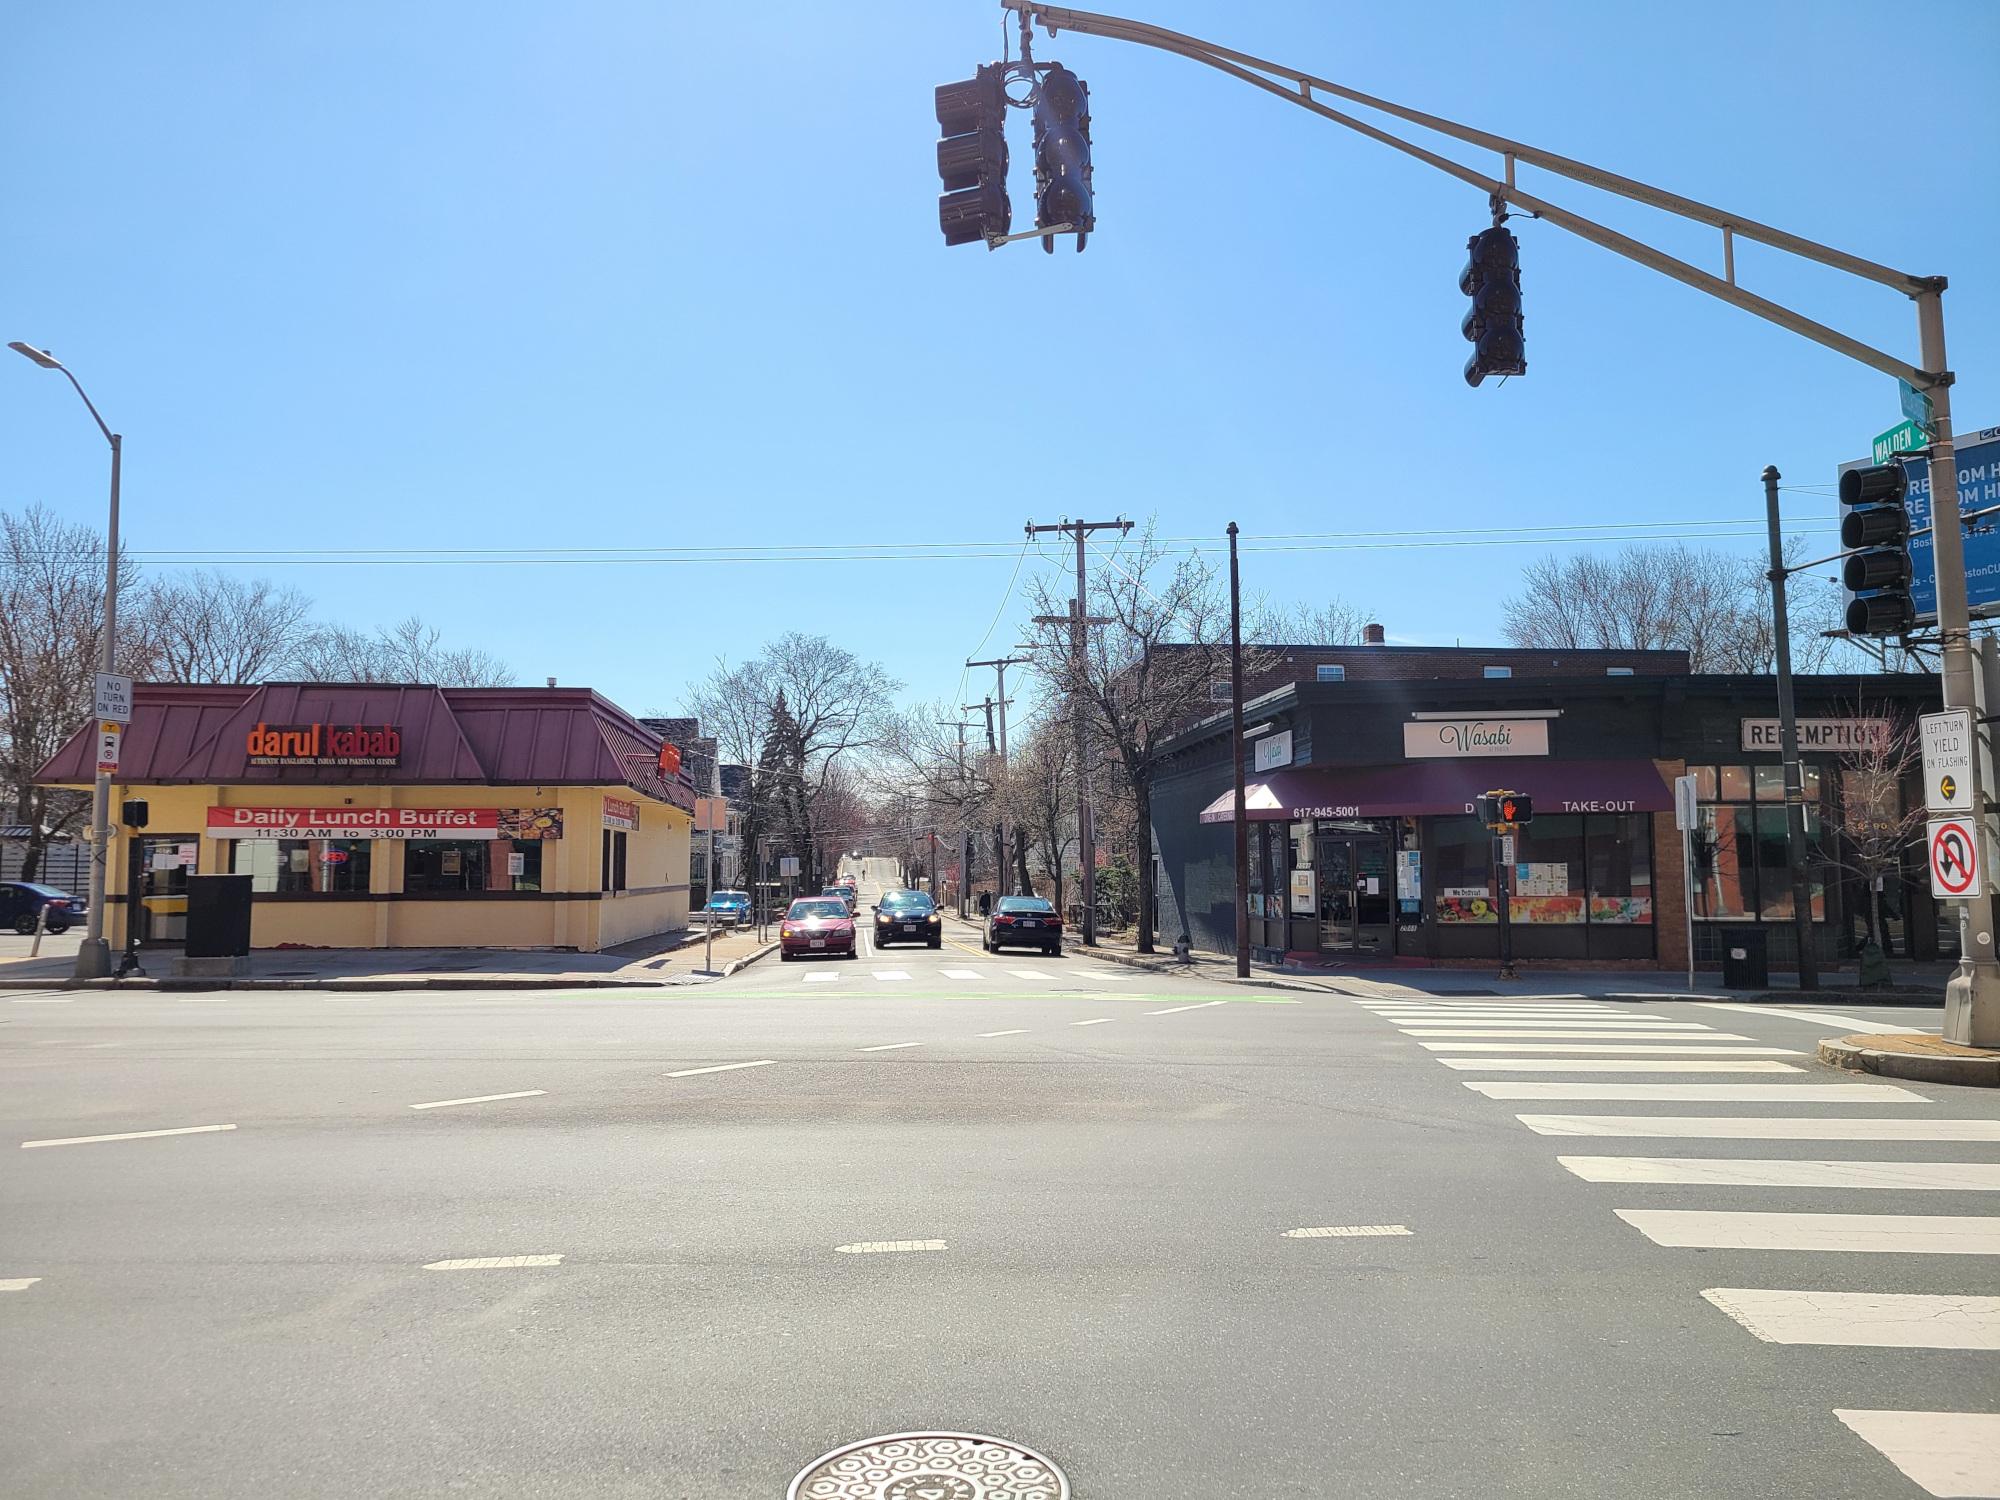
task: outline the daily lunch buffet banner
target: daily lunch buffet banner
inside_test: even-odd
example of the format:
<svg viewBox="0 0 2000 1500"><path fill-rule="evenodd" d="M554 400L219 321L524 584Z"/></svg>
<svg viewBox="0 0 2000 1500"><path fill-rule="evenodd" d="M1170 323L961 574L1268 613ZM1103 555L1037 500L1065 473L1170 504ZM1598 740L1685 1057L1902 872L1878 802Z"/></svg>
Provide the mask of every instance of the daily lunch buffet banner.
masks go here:
<svg viewBox="0 0 2000 1500"><path fill-rule="evenodd" d="M562 837L563 814L560 808L493 809L489 808L396 809L332 808L213 807L207 810L207 836L220 839L392 839L550 840Z"/></svg>

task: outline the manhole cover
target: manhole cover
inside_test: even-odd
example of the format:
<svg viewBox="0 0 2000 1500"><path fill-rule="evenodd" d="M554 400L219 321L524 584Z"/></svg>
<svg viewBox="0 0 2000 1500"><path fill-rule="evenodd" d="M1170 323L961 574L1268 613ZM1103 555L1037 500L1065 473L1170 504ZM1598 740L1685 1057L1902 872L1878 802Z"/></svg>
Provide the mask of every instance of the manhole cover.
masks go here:
<svg viewBox="0 0 2000 1500"><path fill-rule="evenodd" d="M894 1434L866 1439L842 1447L811 1463L791 1482L786 1500L1070 1500L1067 1478L1050 1460L1017 1443L984 1435L948 1432Z"/></svg>

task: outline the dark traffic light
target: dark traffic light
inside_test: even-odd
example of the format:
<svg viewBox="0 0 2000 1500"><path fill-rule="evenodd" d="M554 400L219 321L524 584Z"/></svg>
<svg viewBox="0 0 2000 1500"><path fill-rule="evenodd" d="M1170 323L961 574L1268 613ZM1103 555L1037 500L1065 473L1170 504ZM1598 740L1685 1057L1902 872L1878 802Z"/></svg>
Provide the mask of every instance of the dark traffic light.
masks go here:
<svg viewBox="0 0 2000 1500"><path fill-rule="evenodd" d="M1040 76L1034 102L1034 142L1036 157L1036 224L1039 229L1068 224L1077 231L1076 249L1084 250L1088 231L1094 227L1088 86L1074 73L1057 64ZM1054 252L1054 235L1044 235L1042 243L1046 252Z"/></svg>
<svg viewBox="0 0 2000 1500"><path fill-rule="evenodd" d="M1911 528L1906 503L1908 478L1900 462L1848 470L1840 475L1841 543L1849 552L1843 566L1843 582L1849 595L1845 624L1852 635L1893 636L1907 633L1915 624L1915 607L1910 593L1913 571L1908 546Z"/></svg>
<svg viewBox="0 0 2000 1500"><path fill-rule="evenodd" d="M1468 239L1469 258L1459 280L1460 289L1473 301L1462 322L1462 334L1475 345L1464 371L1468 385L1477 386L1489 375L1517 375L1525 373L1525 352L1517 240L1506 228L1497 225Z"/></svg>
<svg viewBox="0 0 2000 1500"><path fill-rule="evenodd" d="M944 191L939 200L939 225L949 246L1007 234L1011 226L1011 209L1006 190L1008 154L1004 133L1005 102L1002 66L990 63L979 68L975 78L935 88L935 109L942 137L937 144L937 164Z"/></svg>

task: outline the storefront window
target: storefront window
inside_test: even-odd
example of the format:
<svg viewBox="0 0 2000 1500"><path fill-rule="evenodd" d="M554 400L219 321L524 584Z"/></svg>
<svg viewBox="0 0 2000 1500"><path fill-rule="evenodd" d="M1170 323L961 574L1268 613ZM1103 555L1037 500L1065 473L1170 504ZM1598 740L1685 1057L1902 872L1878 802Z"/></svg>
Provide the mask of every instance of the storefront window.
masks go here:
<svg viewBox="0 0 2000 1500"><path fill-rule="evenodd" d="M1752 767L1694 767L1698 800L1703 803L1695 840L1696 918L1713 921L1755 920L1790 921L1793 908L1785 815L1783 766L1766 764ZM1807 836L1814 839L1820 832L1820 803L1826 779L1820 767L1800 765ZM1812 918L1825 920L1825 900L1823 872L1813 871ZM1711 785L1720 796L1709 796Z"/></svg>
<svg viewBox="0 0 2000 1500"><path fill-rule="evenodd" d="M1795 905L1791 880L1788 835L1785 808L1781 805L1756 808L1756 858L1761 894L1760 917L1766 921L1789 921L1794 917ZM1812 920L1825 920L1823 882L1813 877L1808 885Z"/></svg>
<svg viewBox="0 0 2000 1500"><path fill-rule="evenodd" d="M542 862L544 843L538 840L501 840L493 844L495 854L492 889L517 891L538 891L542 889Z"/></svg>
<svg viewBox="0 0 2000 1500"><path fill-rule="evenodd" d="M1742 765L1716 767L1717 793L1715 800L1723 802L1749 802L1752 796L1752 780L1750 768Z"/></svg>
<svg viewBox="0 0 2000 1500"><path fill-rule="evenodd" d="M1510 919L1515 922L1546 924L1584 923L1585 916L1584 855L1584 817L1572 815L1539 815L1533 823L1523 826L1515 837L1515 864L1510 873Z"/></svg>
<svg viewBox="0 0 2000 1500"><path fill-rule="evenodd" d="M1430 823L1431 848L1426 851L1434 895L1433 910L1439 923L1497 923L1498 912L1492 889L1492 834L1474 817L1438 817Z"/></svg>
<svg viewBox="0 0 2000 1500"><path fill-rule="evenodd" d="M372 840L245 840L232 840L231 872L253 876L252 892L286 894L366 893L370 887Z"/></svg>
<svg viewBox="0 0 2000 1500"><path fill-rule="evenodd" d="M543 841L502 839L489 841L413 840L405 845L405 892L449 892L477 895L494 892L533 891L541 890Z"/></svg>
<svg viewBox="0 0 2000 1500"><path fill-rule="evenodd" d="M1703 806L1695 833L1695 916L1708 920L1748 920L1756 910L1755 857L1751 808Z"/></svg>
<svg viewBox="0 0 2000 1500"><path fill-rule="evenodd" d="M1592 816L1586 819L1586 867L1590 922L1620 925L1649 925L1654 921L1651 873L1650 818L1636 815Z"/></svg>

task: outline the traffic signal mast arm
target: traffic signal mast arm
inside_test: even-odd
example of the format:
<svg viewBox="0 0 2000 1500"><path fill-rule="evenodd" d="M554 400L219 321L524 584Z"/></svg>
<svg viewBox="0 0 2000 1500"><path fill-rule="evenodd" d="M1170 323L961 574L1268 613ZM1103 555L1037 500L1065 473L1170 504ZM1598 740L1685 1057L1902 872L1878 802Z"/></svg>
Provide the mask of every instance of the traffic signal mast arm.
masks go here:
<svg viewBox="0 0 2000 1500"><path fill-rule="evenodd" d="M1883 284L1917 299L1934 298L1944 289L1944 280L1900 271L1575 160L1356 91L1322 78L1207 41L1129 19L1039 4L1032 0L1001 0L1002 7L1037 19L1052 33L1070 30L1158 48L1201 62L1402 152L1545 221L1926 391L1949 386L1953 378L1948 370L1927 371L1736 285L1733 238L1738 236ZM1722 231L1726 276L1720 277L1515 187L1513 179L1517 160ZM1316 90L1503 155L1506 180L1498 180L1319 102Z"/></svg>

